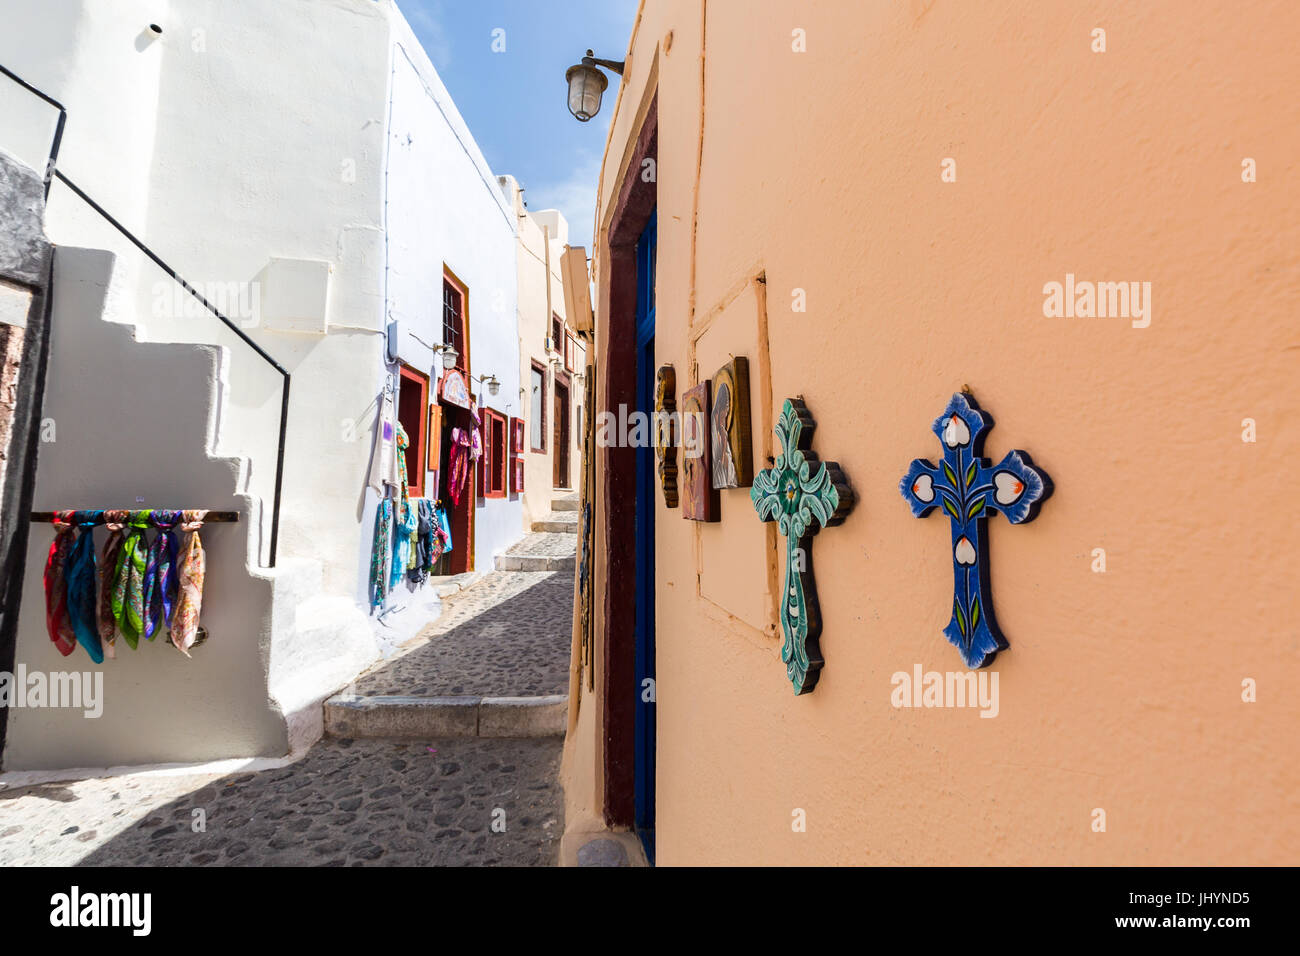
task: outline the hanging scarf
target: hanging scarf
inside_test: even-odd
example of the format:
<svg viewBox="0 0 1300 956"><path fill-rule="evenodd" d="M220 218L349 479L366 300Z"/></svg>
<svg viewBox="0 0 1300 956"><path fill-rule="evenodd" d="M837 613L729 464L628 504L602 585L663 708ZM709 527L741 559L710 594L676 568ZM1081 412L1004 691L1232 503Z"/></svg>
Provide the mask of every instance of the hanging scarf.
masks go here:
<svg viewBox="0 0 1300 956"><path fill-rule="evenodd" d="M66 583L68 614L77 640L84 648L95 663L103 663L104 653L98 630L96 607L97 584L96 559L93 536L95 527L102 519L103 511L79 511L74 513L74 522L81 529L63 570Z"/></svg>
<svg viewBox="0 0 1300 956"><path fill-rule="evenodd" d="M376 512L370 571L370 596L372 608L381 606L388 592L388 580L386 564L390 548L390 534L392 522L392 501L386 497L379 502Z"/></svg>
<svg viewBox="0 0 1300 956"><path fill-rule="evenodd" d="M103 512L104 523L109 532L97 569L98 584L97 589L97 627L102 646L108 658L115 659L115 645L117 632L112 603L114 576L120 551L124 540L123 529L130 512L113 510Z"/></svg>
<svg viewBox="0 0 1300 956"><path fill-rule="evenodd" d="M416 503L417 529L413 537L411 562L408 566L408 580L415 585L423 584L427 579L430 568L430 552L429 539L432 533L432 524L430 504L426 499L419 499Z"/></svg>
<svg viewBox="0 0 1300 956"><path fill-rule="evenodd" d="M146 565L147 542L146 533L152 511L129 512L128 525L115 572L112 599L113 612L118 631L131 649L137 649L139 637L144 627L144 595L143 588Z"/></svg>
<svg viewBox="0 0 1300 956"><path fill-rule="evenodd" d="M168 631L177 594L176 568L178 553L178 541L173 528L182 516L180 512L159 510L153 513L153 524L160 530L148 549L143 587L143 604L145 612L144 635L146 639L152 641L160 629L164 632Z"/></svg>
<svg viewBox="0 0 1300 956"><path fill-rule="evenodd" d="M69 656L76 647L76 636L68 613L65 567L73 546L73 511L59 511L54 514L55 537L49 550L44 576L44 586L46 602L46 621L49 637L63 656Z"/></svg>
<svg viewBox="0 0 1300 956"><path fill-rule="evenodd" d="M435 514L437 525L437 532L441 547L440 554L450 553L453 549L453 545L449 523L445 509L440 507L436 509Z"/></svg>
<svg viewBox="0 0 1300 956"><path fill-rule="evenodd" d="M418 517L408 498L400 503L400 516L395 531L392 561L389 578L389 589L394 588L409 567L411 534L418 529Z"/></svg>
<svg viewBox="0 0 1300 956"><path fill-rule="evenodd" d="M468 479L469 451L471 440L466 430L457 427L452 429L451 438L452 438L448 480L448 491L454 505L458 506Z"/></svg>
<svg viewBox="0 0 1300 956"><path fill-rule="evenodd" d="M198 624L201 610L206 564L206 557L199 535L207 510L188 510L180 513L180 528L187 536L175 564L176 569L175 580L176 588L175 603L171 618L170 637L173 645L189 658L189 649L196 645L200 629Z"/></svg>

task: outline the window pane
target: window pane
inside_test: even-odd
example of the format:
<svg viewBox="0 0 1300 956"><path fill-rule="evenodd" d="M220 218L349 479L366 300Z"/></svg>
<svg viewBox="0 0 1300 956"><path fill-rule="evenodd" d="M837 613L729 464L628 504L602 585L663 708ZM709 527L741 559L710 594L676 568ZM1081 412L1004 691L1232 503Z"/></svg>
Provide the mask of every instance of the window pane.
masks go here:
<svg viewBox="0 0 1300 956"><path fill-rule="evenodd" d="M534 367L531 372L530 439L532 449L539 449L543 447L543 432L544 384L545 380L542 372Z"/></svg>

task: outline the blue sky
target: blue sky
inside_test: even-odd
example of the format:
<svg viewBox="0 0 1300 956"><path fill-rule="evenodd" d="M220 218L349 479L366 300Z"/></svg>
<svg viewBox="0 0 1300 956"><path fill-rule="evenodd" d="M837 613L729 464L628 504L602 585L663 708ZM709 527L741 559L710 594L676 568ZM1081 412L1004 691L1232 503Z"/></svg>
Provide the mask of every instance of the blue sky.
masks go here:
<svg viewBox="0 0 1300 956"><path fill-rule="evenodd" d="M597 178L617 89L617 77L612 75L599 114L586 124L580 123L567 111L564 72L591 47L599 58L623 60L637 7L637 0L395 0L431 58L495 175L512 174L522 184L530 211L558 207L570 223L570 243L592 249L591 236ZM504 52L493 52L494 29L504 30Z"/></svg>

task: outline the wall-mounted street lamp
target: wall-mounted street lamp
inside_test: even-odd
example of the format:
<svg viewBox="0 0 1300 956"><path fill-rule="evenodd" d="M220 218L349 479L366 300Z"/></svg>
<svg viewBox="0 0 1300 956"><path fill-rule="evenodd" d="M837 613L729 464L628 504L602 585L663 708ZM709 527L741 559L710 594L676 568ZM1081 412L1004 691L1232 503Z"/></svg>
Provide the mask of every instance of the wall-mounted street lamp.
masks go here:
<svg viewBox="0 0 1300 956"><path fill-rule="evenodd" d="M488 391L491 396L495 396L499 393L500 387L500 381L493 375L478 377L471 376L472 379L487 387Z"/></svg>
<svg viewBox="0 0 1300 956"><path fill-rule="evenodd" d="M592 50L588 49L581 62L566 70L566 81L568 85L568 109L580 122L587 122L599 112L603 93L607 87L608 80L598 67L602 67L622 77L625 62L595 58Z"/></svg>
<svg viewBox="0 0 1300 956"><path fill-rule="evenodd" d="M458 351L451 345L436 345L434 348L435 354L441 354L443 367L448 370L455 368L459 355Z"/></svg>

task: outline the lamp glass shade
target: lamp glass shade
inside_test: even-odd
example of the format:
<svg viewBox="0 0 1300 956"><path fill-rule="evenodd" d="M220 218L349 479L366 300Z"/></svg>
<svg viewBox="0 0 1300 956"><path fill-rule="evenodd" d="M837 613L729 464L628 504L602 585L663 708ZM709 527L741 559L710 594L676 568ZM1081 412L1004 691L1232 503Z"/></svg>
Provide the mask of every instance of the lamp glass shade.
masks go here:
<svg viewBox="0 0 1300 956"><path fill-rule="evenodd" d="M452 347L448 347L442 351L442 363L445 369L449 370L454 368L459 357L459 353Z"/></svg>
<svg viewBox="0 0 1300 956"><path fill-rule="evenodd" d="M568 109L580 122L586 122L598 113L603 93L609 81L597 67L579 64L569 68L566 72L566 80L568 84Z"/></svg>
<svg viewBox="0 0 1300 956"><path fill-rule="evenodd" d="M493 379L488 381L488 390L490 395L494 396L498 395L500 388L500 384L498 380Z"/></svg>

